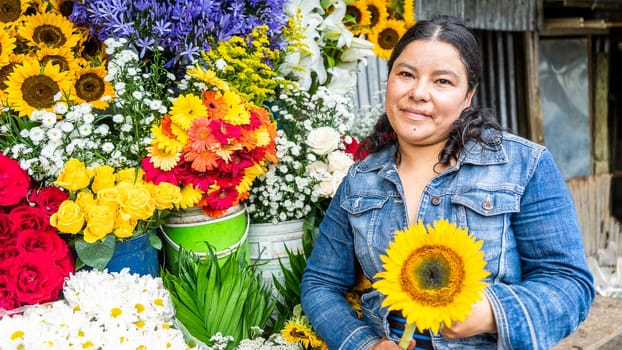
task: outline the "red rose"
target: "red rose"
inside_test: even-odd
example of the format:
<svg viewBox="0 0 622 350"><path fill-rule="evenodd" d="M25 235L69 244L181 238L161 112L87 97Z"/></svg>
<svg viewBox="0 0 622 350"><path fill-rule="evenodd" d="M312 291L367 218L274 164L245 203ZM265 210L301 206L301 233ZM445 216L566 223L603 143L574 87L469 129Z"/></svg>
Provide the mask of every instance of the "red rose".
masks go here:
<svg viewBox="0 0 622 350"><path fill-rule="evenodd" d="M30 252L22 252L19 256L15 257L13 265L9 273L10 282L14 283L16 296L19 302L23 304L32 304L48 302L57 300L66 276L58 265L56 265L49 255L45 254L43 255Z"/></svg>
<svg viewBox="0 0 622 350"><path fill-rule="evenodd" d="M1 275L3 269L10 269L9 263L11 258L13 258L19 255L20 250L14 245L14 241L7 245L0 247L0 273Z"/></svg>
<svg viewBox="0 0 622 350"><path fill-rule="evenodd" d="M44 255L46 254L51 256L54 262L64 259L70 252L70 251L66 243L56 232L51 230L45 231L40 231L32 229L27 229L21 231L17 236L15 243L16 247L21 252L30 252Z"/></svg>
<svg viewBox="0 0 622 350"><path fill-rule="evenodd" d="M5 213L0 211L0 247L4 247L14 240L15 235L11 229L10 221L8 215Z"/></svg>
<svg viewBox="0 0 622 350"><path fill-rule="evenodd" d="M359 145L357 139L352 136L346 135L342 135L341 138L345 146L345 148L344 152L351 155L355 155L358 149Z"/></svg>
<svg viewBox="0 0 622 350"><path fill-rule="evenodd" d="M12 230L17 233L27 229L31 229L43 231L50 227L49 217L39 208L30 207L26 205L22 205L12 209L8 215Z"/></svg>
<svg viewBox="0 0 622 350"><path fill-rule="evenodd" d="M18 300L17 295L10 280L8 276L4 271L0 270L0 309L11 310L20 306L21 306Z"/></svg>
<svg viewBox="0 0 622 350"><path fill-rule="evenodd" d="M8 157L1 153L0 154L0 206L11 206L17 204L27 196L30 184L30 178L25 170L22 169L17 161Z"/></svg>
<svg viewBox="0 0 622 350"><path fill-rule="evenodd" d="M45 187L30 191L28 198L28 202L35 203L37 207L44 211L44 212L48 217L57 212L60 205L63 201L69 198L69 195L58 187Z"/></svg>

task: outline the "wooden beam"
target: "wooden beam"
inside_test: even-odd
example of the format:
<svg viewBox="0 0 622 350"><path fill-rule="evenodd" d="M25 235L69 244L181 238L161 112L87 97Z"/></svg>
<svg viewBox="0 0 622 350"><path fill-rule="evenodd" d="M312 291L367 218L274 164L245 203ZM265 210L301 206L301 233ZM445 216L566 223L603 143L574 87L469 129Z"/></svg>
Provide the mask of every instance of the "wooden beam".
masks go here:
<svg viewBox="0 0 622 350"><path fill-rule="evenodd" d="M539 37L537 32L524 32L523 36L524 40L526 69L526 86L527 94L526 98L527 106L528 133L531 140L540 144L544 144L544 130L542 114L540 89L539 66Z"/></svg>

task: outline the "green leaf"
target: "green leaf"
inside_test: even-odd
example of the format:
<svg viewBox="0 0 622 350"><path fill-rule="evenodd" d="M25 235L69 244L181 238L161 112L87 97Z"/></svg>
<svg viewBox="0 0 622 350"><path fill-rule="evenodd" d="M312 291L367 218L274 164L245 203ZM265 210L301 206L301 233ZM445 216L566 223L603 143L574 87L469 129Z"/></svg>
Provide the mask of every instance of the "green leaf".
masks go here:
<svg viewBox="0 0 622 350"><path fill-rule="evenodd" d="M149 240L151 245L158 250L161 250L162 248L162 242L156 230L150 230L149 233Z"/></svg>
<svg viewBox="0 0 622 350"><path fill-rule="evenodd" d="M103 270L109 262L113 256L116 242L114 235L106 235L105 240L98 240L93 243L88 243L80 236L75 239L75 249L78 256L83 263L97 270Z"/></svg>

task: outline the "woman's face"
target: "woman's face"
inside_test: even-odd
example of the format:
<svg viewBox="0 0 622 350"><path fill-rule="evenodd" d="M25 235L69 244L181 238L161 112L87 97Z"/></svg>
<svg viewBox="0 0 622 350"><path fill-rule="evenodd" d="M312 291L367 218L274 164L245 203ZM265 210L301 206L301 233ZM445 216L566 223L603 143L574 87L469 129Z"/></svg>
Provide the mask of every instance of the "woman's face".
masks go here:
<svg viewBox="0 0 622 350"><path fill-rule="evenodd" d="M427 40L416 40L407 45L403 52L395 60L388 78L385 105L388 118L401 144L405 143L415 146L426 146L444 143L448 136L452 123L457 120L464 109L470 106L474 90L467 92L468 86L467 72L459 53L452 45L441 41Z"/></svg>

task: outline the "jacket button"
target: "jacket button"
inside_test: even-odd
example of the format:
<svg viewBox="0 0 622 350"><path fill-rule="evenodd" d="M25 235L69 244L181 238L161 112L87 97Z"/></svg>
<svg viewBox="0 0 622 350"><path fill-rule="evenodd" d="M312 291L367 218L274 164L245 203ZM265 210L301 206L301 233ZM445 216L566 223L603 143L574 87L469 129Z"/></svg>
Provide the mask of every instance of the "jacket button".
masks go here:
<svg viewBox="0 0 622 350"><path fill-rule="evenodd" d="M438 206L439 204L440 206L441 201L441 197L437 196L433 197L431 201L432 205Z"/></svg>
<svg viewBox="0 0 622 350"><path fill-rule="evenodd" d="M491 200L490 196L487 196L485 201L482 204L482 208L488 211L489 210L493 209L493 204Z"/></svg>

